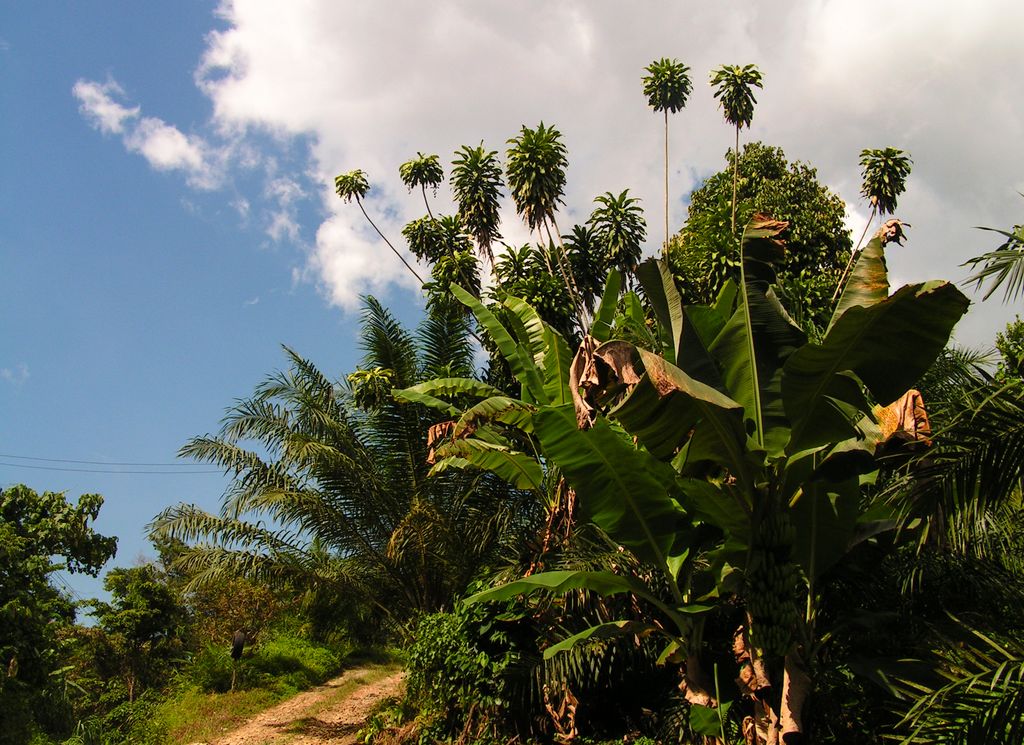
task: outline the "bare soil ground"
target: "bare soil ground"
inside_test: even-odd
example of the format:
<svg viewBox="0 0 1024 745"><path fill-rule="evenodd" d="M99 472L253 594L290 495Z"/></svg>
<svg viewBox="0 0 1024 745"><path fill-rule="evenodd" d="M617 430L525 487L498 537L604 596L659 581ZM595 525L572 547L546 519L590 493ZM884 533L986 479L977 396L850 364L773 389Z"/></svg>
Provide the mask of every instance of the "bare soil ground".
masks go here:
<svg viewBox="0 0 1024 745"><path fill-rule="evenodd" d="M261 713L239 728L212 741L209 745L348 745L356 743L355 736L375 704L384 698L399 694L405 673L393 667L368 666L352 669L320 686L297 695Z"/></svg>

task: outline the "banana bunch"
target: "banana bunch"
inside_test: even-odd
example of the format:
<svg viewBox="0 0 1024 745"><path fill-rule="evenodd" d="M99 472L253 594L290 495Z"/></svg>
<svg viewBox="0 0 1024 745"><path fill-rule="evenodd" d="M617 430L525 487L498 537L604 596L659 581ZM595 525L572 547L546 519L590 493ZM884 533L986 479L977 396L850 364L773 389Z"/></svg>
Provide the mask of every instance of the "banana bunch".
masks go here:
<svg viewBox="0 0 1024 745"><path fill-rule="evenodd" d="M792 640L792 631L799 618L794 600L795 590L801 578L799 569L792 559L795 529L788 515L781 511L773 511L762 520L747 570L747 608L752 618L750 641L768 657L785 655Z"/></svg>

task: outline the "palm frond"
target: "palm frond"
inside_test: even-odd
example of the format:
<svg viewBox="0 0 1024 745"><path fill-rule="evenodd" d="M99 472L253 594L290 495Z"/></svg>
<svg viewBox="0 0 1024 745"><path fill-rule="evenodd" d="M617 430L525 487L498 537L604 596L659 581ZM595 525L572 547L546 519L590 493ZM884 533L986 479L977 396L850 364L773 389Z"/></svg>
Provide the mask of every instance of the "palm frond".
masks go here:
<svg viewBox="0 0 1024 745"><path fill-rule="evenodd" d="M1009 640L996 640L963 624L967 637L956 642L949 642L941 654L941 673L948 682L934 689L926 688L906 714L901 724L910 731L903 741L904 745L919 743L958 745L1017 745L1024 741L1024 646Z"/></svg>
<svg viewBox="0 0 1024 745"><path fill-rule="evenodd" d="M901 512L905 522L917 518L925 521L926 531L955 550L990 551L1004 539L1003 530L1014 526L1021 513L1021 487L1024 471L1024 386L1020 381L1003 386L991 383L963 392L959 402L946 402L946 423L935 435L933 448L902 469L888 485L883 495Z"/></svg>
<svg viewBox="0 0 1024 745"><path fill-rule="evenodd" d="M1010 231L986 227L980 229L996 233L1007 239L994 250L973 258L962 264L977 270L965 282L974 284L979 290L986 282L990 282L989 288L983 297L985 301L1001 286L1005 284L1004 295L1004 302L1011 302L1016 300L1024 289L1024 226L1017 225Z"/></svg>

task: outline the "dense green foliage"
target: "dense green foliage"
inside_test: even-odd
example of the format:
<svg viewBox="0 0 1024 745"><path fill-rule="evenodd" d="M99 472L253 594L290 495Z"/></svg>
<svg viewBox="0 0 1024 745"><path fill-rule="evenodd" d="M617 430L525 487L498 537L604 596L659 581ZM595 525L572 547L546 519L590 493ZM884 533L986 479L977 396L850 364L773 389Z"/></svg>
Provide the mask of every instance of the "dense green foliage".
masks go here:
<svg viewBox="0 0 1024 745"><path fill-rule="evenodd" d="M756 142L745 145L738 160L737 219L743 225L757 212L788 222L786 262L778 269L778 289L795 319L808 330L823 329L832 313L830 298L850 255L851 241L844 223L844 202L818 180L816 170L806 163L788 161L781 149ZM706 304L714 302L727 280L739 278L738 245L729 234L731 178L734 153L727 154L730 166L706 179L700 187L691 193L688 217L682 229L673 239L665 255L687 304Z"/></svg>
<svg viewBox="0 0 1024 745"><path fill-rule="evenodd" d="M554 126L523 127L508 143L505 166L482 144L457 150L449 177L456 215L435 215L428 195L446 180L439 156L420 154L398 167L403 184L420 192L427 214L401 230L411 252L430 272L425 321L410 333L374 298L365 299L360 366L335 380L287 348L287 365L230 408L220 432L190 440L182 454L221 467L234 477L217 515L183 503L161 512L151 526L159 561L107 573L108 602L93 602L95 626L74 626L74 606L49 582L60 559L70 571L98 572L115 545L89 528L102 502L16 488L0 494L0 586L3 737L64 737L80 743L146 743L217 735L181 718L209 692L256 692L241 706L264 704L326 679L356 645L407 642L408 687L401 697L380 704L360 738L379 743L635 742L646 743L924 743L1020 745L1024 716L1024 500L1024 324L1019 319L995 340L1001 359L994 373L985 356L946 344L968 301L952 283L936 280L889 291L884 248L904 237L896 219L852 253L841 200L817 181L816 170L758 142L738 151L739 130L750 124L761 74L751 65L714 70L715 95L737 136L728 165L691 194L688 220L659 261L641 261L647 221L628 189L597 196L590 218L561 235L555 218L566 193L567 146ZM890 148L862 152L864 191L874 216L893 212L911 166L905 152ZM664 58L647 67L643 94L665 119L667 203L667 122L692 92L687 67ZM977 279L1021 289L1018 229L996 251L976 259ZM500 250L499 206L505 186L535 242ZM338 196L365 211L368 176L357 169L335 179ZM241 660L231 660L228 641L240 629L248 640ZM483 372L474 364L474 339L490 356Z"/></svg>
<svg viewBox="0 0 1024 745"><path fill-rule="evenodd" d="M362 336L366 355L360 368L341 384L328 379L308 361L287 349L290 367L268 378L251 397L233 406L219 435L194 438L182 451L185 455L221 466L237 475L219 516L182 503L166 510L153 523L154 534L190 542L176 563L191 574L195 585L223 576L242 576L322 594L332 602L358 608L370 624L395 630L416 612L429 612L450 605L461 589L530 518L530 510L498 480L457 470L431 472L429 429L443 419L426 408L400 406L389 396L392 388L409 386L423 379L464 375L471 369L465 317L440 311L427 317L416 336L403 329L374 299L367 299Z"/></svg>
<svg viewBox="0 0 1024 745"><path fill-rule="evenodd" d="M116 550L116 538L101 536L92 527L103 501L101 495L83 494L76 503L69 502L63 493L47 492L40 494L22 485L0 491L0 742L19 742L25 740L36 722L49 729L60 729L66 707L61 684L68 672L63 658L60 631L70 625L75 617L75 605L49 581L55 571L82 572L95 576Z"/></svg>

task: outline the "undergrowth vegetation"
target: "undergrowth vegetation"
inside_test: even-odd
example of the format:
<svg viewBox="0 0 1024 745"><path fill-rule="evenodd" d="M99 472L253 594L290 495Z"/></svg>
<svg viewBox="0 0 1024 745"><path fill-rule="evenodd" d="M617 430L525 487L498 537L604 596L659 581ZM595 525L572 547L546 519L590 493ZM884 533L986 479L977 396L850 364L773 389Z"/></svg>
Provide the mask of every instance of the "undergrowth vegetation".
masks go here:
<svg viewBox="0 0 1024 745"><path fill-rule="evenodd" d="M403 229L411 253L430 268L424 319L410 332L376 298L365 298L360 339L365 354L356 371L334 379L287 347L285 366L230 408L219 433L192 438L181 453L233 475L217 514L183 503L163 510L150 526L159 561L107 573L110 602L92 602L95 627L74 625L74 606L47 581L56 557L94 574L113 553L113 542L88 528L103 500L87 494L79 505L21 488L0 494L5 623L0 629L2 741L106 745L208 740L274 702L328 679L368 650L400 644L408 678L403 694L378 703L358 737L362 743L795 745L812 742L858 745L876 742L1018 745L1024 737L1023 401L1020 322L998 339L1002 363L948 344L970 301L953 283L936 279L890 291L885 250L906 238L898 218L868 230L897 207L912 161L901 149L865 149L860 160L870 218L859 242L851 242L842 201L817 181L815 169L756 142L739 151L740 130L750 125L762 73L750 65L719 67L711 78L735 143L724 168L694 193L689 220L673 238L667 225L662 259L641 260L648 234L643 209L627 189L597 195L591 216L562 234L557 221L565 189L569 150L555 126L522 127L507 143L504 170L497 151L465 146L456 153L450 180L457 214L435 216L428 195L445 180L439 156L421 154L398 169L403 183L421 195L428 213ZM649 66L643 92L664 119L668 210L668 113L681 111L691 88L687 66L666 58ZM1019 225L973 278L1020 291L1024 276ZM338 196L356 206L418 281L424 279L369 217L369 177L358 168L335 178ZM523 246L502 245L499 204L506 189L531 238Z"/></svg>

